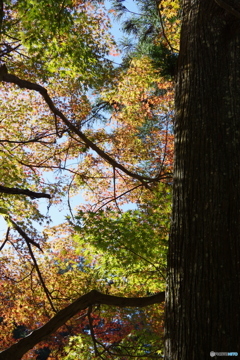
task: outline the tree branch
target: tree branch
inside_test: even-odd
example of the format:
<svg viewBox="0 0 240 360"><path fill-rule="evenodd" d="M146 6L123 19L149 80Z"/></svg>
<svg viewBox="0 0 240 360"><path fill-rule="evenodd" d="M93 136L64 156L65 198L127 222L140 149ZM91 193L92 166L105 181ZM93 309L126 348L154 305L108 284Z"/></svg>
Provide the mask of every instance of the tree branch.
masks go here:
<svg viewBox="0 0 240 360"><path fill-rule="evenodd" d="M42 252L43 252L40 246L26 234L24 230L22 229L21 228L17 223L13 221L9 215L6 216L6 221L10 221L10 222L12 225L13 229L15 229L22 237L26 242L28 245L31 244L36 247Z"/></svg>
<svg viewBox="0 0 240 360"><path fill-rule="evenodd" d="M59 311L53 318L40 328L34 331L14 345L0 353L0 360L20 360L24 354L45 338L54 332L80 311L96 304L101 304L120 307L143 307L154 304L163 302L165 299L165 292L161 292L155 295L149 297L131 298L127 298L109 295L104 294L96 290L93 290L82 296L65 308Z"/></svg>
<svg viewBox="0 0 240 360"><path fill-rule="evenodd" d="M87 314L90 330L90 332L93 343L95 354L95 356L98 356L99 354L97 347L97 343L94 332L93 324L93 320L91 316L92 309L92 305L90 306L89 306Z"/></svg>
<svg viewBox="0 0 240 360"><path fill-rule="evenodd" d="M40 140L48 137L50 137L56 134L56 132L52 133L48 133L41 135L35 137L35 138L27 140L16 140L0 139L0 143L17 144L23 145L24 144L38 142L44 144L51 144L54 142L52 141L44 141ZM67 131L66 129L65 132Z"/></svg>
<svg viewBox="0 0 240 360"><path fill-rule="evenodd" d="M156 2L156 6L160 22L162 30L162 34L166 41L170 49L173 53L176 52L178 53L178 49L176 49L173 47L172 46L168 39L166 35L163 21L161 11L159 5L161 4L157 1L154 2Z"/></svg>
<svg viewBox="0 0 240 360"><path fill-rule="evenodd" d="M230 5L229 4L222 0L215 0L216 4L225 10L232 15L238 18L239 20L240 18L240 12L236 10Z"/></svg>
<svg viewBox="0 0 240 360"><path fill-rule="evenodd" d="M2 244L0 247L0 251L1 251L9 239L10 227L8 227L7 230L4 242Z"/></svg>
<svg viewBox="0 0 240 360"><path fill-rule="evenodd" d="M68 128L70 130L76 134L79 138L83 140L85 144L93 150L107 162L114 167L119 169L131 177L136 179L140 181L145 185L145 181L153 182L155 181L159 181L161 177L151 178L140 175L132 172L127 169L116 161L101 149L95 144L82 132L66 118L64 114L59 110L55 106L48 93L46 89L40 85L31 82L26 80L23 80L12 74L9 74L5 64L0 67L0 81L17 84L21 88L25 88L30 90L34 90L40 93L44 99L49 108L55 116L58 116Z"/></svg>
<svg viewBox="0 0 240 360"><path fill-rule="evenodd" d="M42 275L35 257L31 247L31 245L28 240L27 244L29 251L31 257L33 261L35 267L41 284L43 288L47 298L53 311L56 312L56 310L52 301L51 296L47 287L44 280Z"/></svg>
<svg viewBox="0 0 240 360"><path fill-rule="evenodd" d="M40 193L28 190L29 189L13 188L0 185L0 193L12 194L23 195L29 196L29 197L33 199L36 198L46 198L50 199L52 197L48 194L44 193Z"/></svg>

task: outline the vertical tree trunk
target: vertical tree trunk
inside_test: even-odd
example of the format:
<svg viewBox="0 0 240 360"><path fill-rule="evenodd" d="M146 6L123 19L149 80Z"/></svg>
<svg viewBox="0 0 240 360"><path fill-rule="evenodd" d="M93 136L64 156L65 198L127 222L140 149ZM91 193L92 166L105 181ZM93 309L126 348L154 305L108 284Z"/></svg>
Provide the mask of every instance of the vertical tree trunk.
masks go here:
<svg viewBox="0 0 240 360"><path fill-rule="evenodd" d="M165 360L201 360L210 359L210 352L237 352L240 356L240 17L240 1L228 0L182 0L183 20L176 92L175 157L174 196L172 225L170 237L168 286L166 300L166 337Z"/></svg>

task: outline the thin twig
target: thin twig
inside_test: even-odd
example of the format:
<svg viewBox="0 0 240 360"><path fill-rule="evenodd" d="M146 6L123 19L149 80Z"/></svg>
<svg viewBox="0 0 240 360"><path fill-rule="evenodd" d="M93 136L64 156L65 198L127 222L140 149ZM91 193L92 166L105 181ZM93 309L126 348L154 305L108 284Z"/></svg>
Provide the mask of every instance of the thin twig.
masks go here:
<svg viewBox="0 0 240 360"><path fill-rule="evenodd" d="M44 138L49 137L55 135L55 133L53 133L51 134L43 135L36 137L32 139L26 140L14 140L0 139L0 143L17 144L24 144L36 142L39 142L43 144L51 144L54 142L52 141L50 142L38 141Z"/></svg>
<svg viewBox="0 0 240 360"><path fill-rule="evenodd" d="M163 37L164 37L166 41L172 52L178 52L178 50L173 47L169 41L165 32L165 30L162 16L158 1L156 0L155 3L156 1L156 6L159 17L160 22L162 30Z"/></svg>
<svg viewBox="0 0 240 360"><path fill-rule="evenodd" d="M8 227L7 230L5 239L0 248L0 252L2 250L4 246L7 242L9 240L8 236L9 238L10 227Z"/></svg>
<svg viewBox="0 0 240 360"><path fill-rule="evenodd" d="M71 205L70 200L70 192L71 186L74 180L75 174L74 174L71 181L68 186L67 194L67 198L68 206L72 219L74 220L74 218Z"/></svg>
<svg viewBox="0 0 240 360"><path fill-rule="evenodd" d="M128 247L122 242L118 240L119 245L124 248L128 251L132 253L141 259L148 263L155 268L157 272L159 272L160 275L165 279L166 277L164 275L159 269L156 265L146 258L144 256L140 255L133 250ZM118 234L121 235L121 234L120 230L117 229Z"/></svg>
<svg viewBox="0 0 240 360"><path fill-rule="evenodd" d="M97 209L95 212L97 212L109 203L123 196L139 187L140 187L144 186L141 184L139 184L130 189L119 195L114 198L112 198Z"/></svg>
<svg viewBox="0 0 240 360"><path fill-rule="evenodd" d="M57 311L54 306L52 301L51 296L47 287L46 286L44 281L40 270L33 252L31 246L31 245L28 241L27 243L28 249L34 264L39 278L40 282L41 283L47 298L52 309L56 314Z"/></svg>
<svg viewBox="0 0 240 360"><path fill-rule="evenodd" d="M120 210L119 206L117 202L116 191L116 171L114 166L113 169L113 186L114 190L113 188L114 194L114 200L117 208L120 214L121 212L122 214L121 208Z"/></svg>
<svg viewBox="0 0 240 360"><path fill-rule="evenodd" d="M92 305L90 305L88 309L87 315L90 329L90 332L93 343L95 354L97 357L99 354L98 350L97 348L95 336L94 334L93 323L91 315L92 309Z"/></svg>

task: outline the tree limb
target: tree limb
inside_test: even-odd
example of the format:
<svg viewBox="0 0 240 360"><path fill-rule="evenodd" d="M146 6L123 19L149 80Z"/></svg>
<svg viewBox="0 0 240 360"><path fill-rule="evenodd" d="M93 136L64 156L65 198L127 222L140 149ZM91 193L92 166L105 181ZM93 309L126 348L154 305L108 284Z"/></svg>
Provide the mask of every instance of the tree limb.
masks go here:
<svg viewBox="0 0 240 360"><path fill-rule="evenodd" d="M46 198L50 199L52 197L48 194L44 193L40 193L28 190L29 189L13 188L0 185L0 193L12 194L23 195L29 196L29 197L33 199L36 198Z"/></svg>
<svg viewBox="0 0 240 360"><path fill-rule="evenodd" d="M101 304L120 307L143 307L158 303L162 303L165 299L165 292L161 292L155 295L149 296L151 297L130 298L108 295L102 293L96 290L93 290L82 296L65 308L59 311L53 318L40 328L34 331L24 338L4 351L0 352L0 360L20 360L25 353L26 353L45 338L54 332L80 311L96 304Z"/></svg>
<svg viewBox="0 0 240 360"><path fill-rule="evenodd" d="M19 233L26 242L27 244L31 244L36 247L42 252L43 252L40 246L26 234L26 233L15 221L14 222L8 214L6 217L6 221L9 221L14 229Z"/></svg>
<svg viewBox="0 0 240 360"><path fill-rule="evenodd" d="M16 140L0 139L0 143L17 144L23 145L24 144L30 143L39 142L43 144L51 144L54 142L52 141L44 141L40 140L48 137L50 137L56 134L56 132L52 133L48 133L37 136L34 138L27 140ZM65 131L66 133L66 130Z"/></svg>
<svg viewBox="0 0 240 360"><path fill-rule="evenodd" d="M240 18L240 12L236 10L230 5L229 4L222 0L215 0L216 4L225 10L232 15L238 18L239 20Z"/></svg>
<svg viewBox="0 0 240 360"><path fill-rule="evenodd" d="M27 244L29 251L31 257L33 261L35 267L41 284L43 288L47 298L53 311L56 312L56 310L52 301L51 295L46 285L42 275L35 257L31 247L31 245L28 240Z"/></svg>
<svg viewBox="0 0 240 360"><path fill-rule="evenodd" d="M40 93L44 99L50 109L54 115L59 117L68 128L70 130L76 134L79 138L83 140L85 144L93 150L106 161L114 167L119 169L131 177L136 179L140 181L145 185L145 181L153 182L155 181L159 181L162 177L151 178L147 177L134 173L130 171L120 164L101 149L95 144L82 132L73 124L69 121L61 111L56 108L48 93L46 89L40 85L26 80L23 80L12 74L9 74L5 64L0 67L0 81L17 84L21 88L25 88L30 90L34 90Z"/></svg>

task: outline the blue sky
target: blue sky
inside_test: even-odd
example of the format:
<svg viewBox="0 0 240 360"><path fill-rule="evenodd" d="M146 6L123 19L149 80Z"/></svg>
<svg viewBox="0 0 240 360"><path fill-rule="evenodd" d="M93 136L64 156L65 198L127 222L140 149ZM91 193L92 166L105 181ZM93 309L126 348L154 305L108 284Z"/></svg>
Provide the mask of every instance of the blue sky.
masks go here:
<svg viewBox="0 0 240 360"><path fill-rule="evenodd" d="M51 225L56 225L61 223L65 221L65 216L70 213L67 207L67 199L65 199L63 204L59 206L52 205L48 212L48 208L49 202L44 199L39 199L38 202L40 207L40 211L44 214L49 214L52 219ZM111 31L116 41L119 41L123 35L120 22L117 21L115 17L111 17L112 22L112 26ZM73 210L78 205L81 203L85 203L83 196L79 195L78 196L72 197L70 203L71 201L71 206ZM129 10L133 11L137 11L136 2L127 0L123 3ZM6 230L6 224L3 218L0 215L0 237ZM132 203L124 206L124 211L131 208L135 208ZM105 2L107 10L111 8L111 1L107 0ZM111 59L114 61L119 62L121 61L121 57L112 57ZM49 178L49 181L53 181L53 178L50 173L46 173L46 178ZM36 227L40 229L40 228L36 223Z"/></svg>

